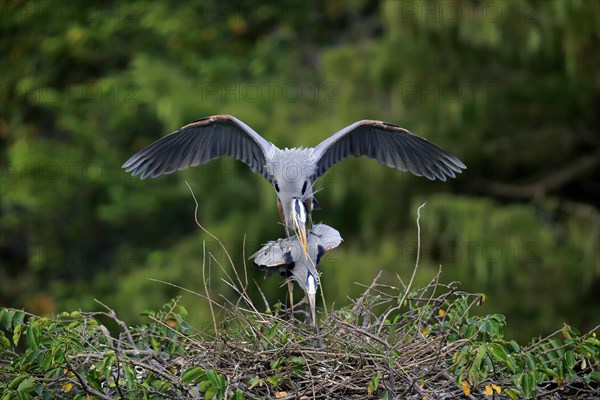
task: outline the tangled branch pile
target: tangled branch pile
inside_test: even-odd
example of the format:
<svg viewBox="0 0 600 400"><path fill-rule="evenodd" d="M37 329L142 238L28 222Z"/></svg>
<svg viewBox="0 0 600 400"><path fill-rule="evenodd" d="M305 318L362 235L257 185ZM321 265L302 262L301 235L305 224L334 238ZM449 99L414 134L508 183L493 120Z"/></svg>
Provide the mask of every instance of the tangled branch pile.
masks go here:
<svg viewBox="0 0 600 400"><path fill-rule="evenodd" d="M456 284L442 285L436 279L424 288L395 287L378 283L377 279L350 306L331 312L321 320L319 332L301 321L292 321L280 305L265 313L258 310L240 286L238 304L209 302L225 316L208 331L201 331L186 323L187 310L175 299L156 312L148 315L150 322L142 326L128 327L110 310L93 313L64 313L54 318L41 318L16 310L2 309L0 319L5 330L0 332L0 389L4 399L41 397L46 398L189 398L246 399L269 398L406 398L423 399L486 398L591 398L598 395L600 344L593 333L581 336L575 329L566 326L549 337L537 340L525 347L501 338L505 319L502 315L471 316L471 311L483 297L459 291ZM107 317L120 327L119 335L111 335L100 321Z"/></svg>
<svg viewBox="0 0 600 400"><path fill-rule="evenodd" d="M574 328L566 326L546 338L534 340L526 348L502 337L506 318L500 314L477 316L470 313L485 297L460 291L457 283L443 284L439 282L440 271L425 288L413 288L412 283L418 267L418 257L412 277L407 284L398 278L398 287L379 283L380 275L348 306L325 314L318 330L296 319L279 303L272 309L265 298L265 312L261 312L248 295L248 275L241 277L230 258L231 272L220 266L226 277L225 281L238 295L236 304L225 298L222 304L212 299L206 280L204 294L195 293L209 303L213 319L212 330L199 330L186 322L187 310L174 299L157 312L147 313L149 323L129 328L112 310L100 303L107 311L63 313L53 318L38 317L19 310L0 308L0 400L40 398L111 399L115 398L184 399L341 398L345 399L386 398L421 399L490 398L588 399L600 397L600 344L595 331L582 335ZM121 331L113 336L101 321L113 323Z"/></svg>

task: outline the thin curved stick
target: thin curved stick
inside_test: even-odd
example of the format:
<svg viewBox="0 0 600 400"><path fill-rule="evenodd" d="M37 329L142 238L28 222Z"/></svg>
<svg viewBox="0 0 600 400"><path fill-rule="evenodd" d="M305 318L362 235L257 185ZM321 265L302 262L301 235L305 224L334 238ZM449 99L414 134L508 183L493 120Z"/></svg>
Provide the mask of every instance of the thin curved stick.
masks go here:
<svg viewBox="0 0 600 400"><path fill-rule="evenodd" d="M405 301L411 288L417 271L419 267L421 240L420 215L421 209L425 206L427 202L425 202L418 207L416 225L417 223L417 252L415 264L412 275L408 284L405 290L402 298L397 307L394 307L388 310L381 319L380 325L378 331L378 335L383 328L384 324L391 312L395 311L397 309L401 308Z"/></svg>

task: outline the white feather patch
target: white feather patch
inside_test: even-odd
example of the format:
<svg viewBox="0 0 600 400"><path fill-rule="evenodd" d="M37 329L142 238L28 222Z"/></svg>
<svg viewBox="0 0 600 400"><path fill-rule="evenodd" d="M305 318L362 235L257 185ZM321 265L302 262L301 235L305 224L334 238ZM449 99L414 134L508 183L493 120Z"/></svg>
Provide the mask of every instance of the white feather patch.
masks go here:
<svg viewBox="0 0 600 400"><path fill-rule="evenodd" d="M312 295L316 294L317 288L316 280L315 279L313 275L309 274L307 278L307 289L306 287L307 293Z"/></svg>

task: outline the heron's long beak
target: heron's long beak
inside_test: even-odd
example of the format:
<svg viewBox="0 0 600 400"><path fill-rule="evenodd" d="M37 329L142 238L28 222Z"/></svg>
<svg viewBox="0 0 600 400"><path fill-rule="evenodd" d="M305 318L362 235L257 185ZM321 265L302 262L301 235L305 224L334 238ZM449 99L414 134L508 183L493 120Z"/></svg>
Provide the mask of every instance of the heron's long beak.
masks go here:
<svg viewBox="0 0 600 400"><path fill-rule="evenodd" d="M309 259L308 252L307 236L306 225L306 210L304 204L298 199L293 199L292 216L292 220L293 228L300 242L304 255L307 260Z"/></svg>
<svg viewBox="0 0 600 400"><path fill-rule="evenodd" d="M317 322L316 315L316 295L314 294L307 294L311 312L311 316L312 324L315 328L316 326L316 320Z"/></svg>
<svg viewBox="0 0 600 400"><path fill-rule="evenodd" d="M303 250L304 255L308 260L308 252L306 236L306 229L304 226L300 225L296 227L296 235L297 235Z"/></svg>
<svg viewBox="0 0 600 400"><path fill-rule="evenodd" d="M307 278L305 291L309 302L312 323L314 327L317 327L316 308L316 298L317 286L318 284L316 279L310 272Z"/></svg>

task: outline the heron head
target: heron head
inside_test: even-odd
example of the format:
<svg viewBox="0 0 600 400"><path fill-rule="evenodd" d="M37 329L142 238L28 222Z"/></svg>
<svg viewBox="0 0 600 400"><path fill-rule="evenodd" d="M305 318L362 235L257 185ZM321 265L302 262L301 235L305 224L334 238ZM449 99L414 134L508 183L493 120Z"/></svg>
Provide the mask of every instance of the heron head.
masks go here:
<svg viewBox="0 0 600 400"><path fill-rule="evenodd" d="M316 294L318 285L318 281L315 275L309 271L306 277L305 285L304 289L306 293L309 303L311 314L312 323L316 328Z"/></svg>
<svg viewBox="0 0 600 400"><path fill-rule="evenodd" d="M283 203L286 196L293 197L305 198L305 196L311 197L311 177L315 175L317 167L312 156L314 150L310 148L296 148L292 149L273 149L267 158L266 169L272 180L273 185Z"/></svg>

